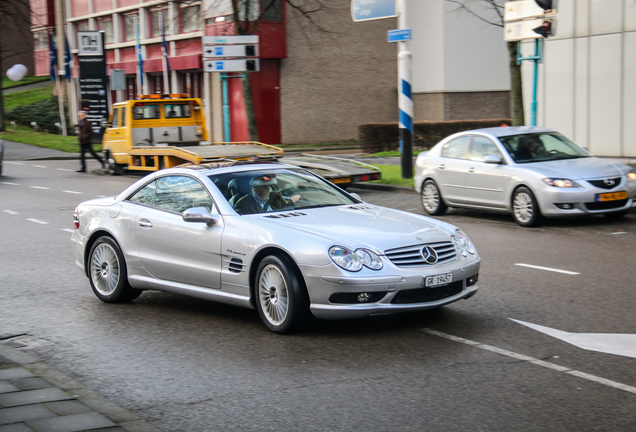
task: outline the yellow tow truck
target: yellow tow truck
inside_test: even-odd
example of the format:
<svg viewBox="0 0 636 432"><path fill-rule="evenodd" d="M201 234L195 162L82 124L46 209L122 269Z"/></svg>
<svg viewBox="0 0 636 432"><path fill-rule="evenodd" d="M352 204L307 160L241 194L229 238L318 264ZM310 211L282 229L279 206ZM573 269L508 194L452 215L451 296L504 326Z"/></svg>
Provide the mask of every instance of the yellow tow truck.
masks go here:
<svg viewBox="0 0 636 432"><path fill-rule="evenodd" d="M116 175L123 174L124 170L155 171L188 163L196 164L232 160L242 161L249 160L268 160L275 161L282 157L284 151L276 146L254 142L213 143L209 141L201 99L190 97L186 94L157 95L141 95L138 99L115 103L103 136L103 149L110 168ZM374 180L380 179L380 171L375 167L355 161L339 158L305 154L285 159L285 163L304 167L317 173L335 183L345 187L354 182Z"/></svg>

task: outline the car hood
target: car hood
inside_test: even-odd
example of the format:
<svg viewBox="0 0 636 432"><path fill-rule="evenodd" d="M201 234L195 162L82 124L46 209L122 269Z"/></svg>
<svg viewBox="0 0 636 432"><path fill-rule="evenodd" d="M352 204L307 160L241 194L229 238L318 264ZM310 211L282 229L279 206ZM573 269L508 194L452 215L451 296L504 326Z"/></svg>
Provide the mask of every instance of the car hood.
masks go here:
<svg viewBox="0 0 636 432"><path fill-rule="evenodd" d="M627 165L606 160L594 157L588 157L586 158L570 159L522 164L524 167L548 177L557 178L580 179L611 178L622 175L630 169Z"/></svg>
<svg viewBox="0 0 636 432"><path fill-rule="evenodd" d="M396 247L440 241L450 241L450 235L457 229L449 224L422 216L363 203L354 205L290 211L270 215L260 216L270 223L317 236L322 237L330 242L353 248L362 247L367 247L380 252Z"/></svg>

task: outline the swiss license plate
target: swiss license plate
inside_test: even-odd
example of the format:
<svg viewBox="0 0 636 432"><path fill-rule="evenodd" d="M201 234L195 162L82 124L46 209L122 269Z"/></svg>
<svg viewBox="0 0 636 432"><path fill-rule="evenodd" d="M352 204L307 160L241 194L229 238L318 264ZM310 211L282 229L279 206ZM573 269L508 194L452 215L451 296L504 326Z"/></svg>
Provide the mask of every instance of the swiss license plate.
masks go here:
<svg viewBox="0 0 636 432"><path fill-rule="evenodd" d="M434 287L436 286L448 284L452 282L452 273L446 273L446 274L431 276L426 276L425 279L425 286L428 287Z"/></svg>
<svg viewBox="0 0 636 432"><path fill-rule="evenodd" d="M597 202L602 202L620 200L627 199L627 192L625 191L621 191L619 192L607 193L597 194L596 199Z"/></svg>

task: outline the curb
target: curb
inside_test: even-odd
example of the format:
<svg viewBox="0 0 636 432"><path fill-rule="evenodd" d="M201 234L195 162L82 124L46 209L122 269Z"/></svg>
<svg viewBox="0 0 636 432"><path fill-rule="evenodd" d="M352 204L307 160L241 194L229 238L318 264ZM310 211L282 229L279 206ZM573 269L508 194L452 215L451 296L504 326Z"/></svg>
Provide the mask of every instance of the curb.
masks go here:
<svg viewBox="0 0 636 432"><path fill-rule="evenodd" d="M132 432L162 432L161 430L143 420L136 415L115 404L71 378L42 362L32 355L0 343L0 371L13 368L24 369L43 379L65 393L70 396L69 400L78 402L99 415L105 417L112 422L114 426L99 429L105 432L110 429L114 431L121 430ZM66 416L52 414L52 418L55 422ZM30 404L21 405L21 407L40 406L37 402ZM12 408L3 408L0 404L0 420L2 420L2 412ZM21 423L3 424L0 428L8 426L15 426ZM8 392L0 394L4 396L12 394ZM58 429L62 431L67 429Z"/></svg>

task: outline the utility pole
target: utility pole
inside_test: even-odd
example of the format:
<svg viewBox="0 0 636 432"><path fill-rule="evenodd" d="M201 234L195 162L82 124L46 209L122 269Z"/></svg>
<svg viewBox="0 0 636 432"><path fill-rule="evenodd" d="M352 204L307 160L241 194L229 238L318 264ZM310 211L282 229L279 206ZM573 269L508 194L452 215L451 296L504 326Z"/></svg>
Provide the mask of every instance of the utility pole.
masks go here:
<svg viewBox="0 0 636 432"><path fill-rule="evenodd" d="M64 87L61 82L65 74L65 45L64 22L64 17L62 0L55 0L54 6L55 8L56 32L57 40L57 49L58 65L57 70L56 85L58 96L58 100L62 135L67 136L65 113L64 110Z"/></svg>
<svg viewBox="0 0 636 432"><path fill-rule="evenodd" d="M410 33L409 38L398 41L398 84L399 130L402 172L402 178L409 179L413 177L413 105L411 85L411 61L412 55L409 49L410 41ZM403 31L409 30L408 21L407 4L408 0L401 0L399 3L398 20L398 30Z"/></svg>

